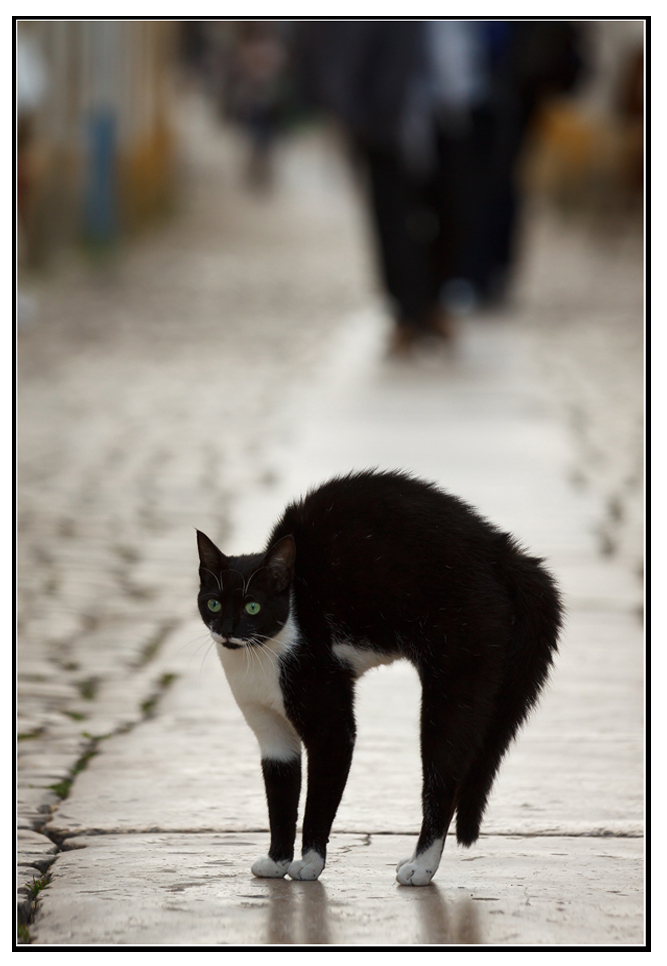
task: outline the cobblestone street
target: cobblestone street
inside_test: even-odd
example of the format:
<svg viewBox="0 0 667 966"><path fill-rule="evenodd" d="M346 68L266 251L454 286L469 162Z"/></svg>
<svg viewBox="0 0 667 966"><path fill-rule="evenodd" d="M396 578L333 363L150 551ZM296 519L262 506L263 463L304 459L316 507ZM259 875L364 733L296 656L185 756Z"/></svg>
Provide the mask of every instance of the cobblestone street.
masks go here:
<svg viewBox="0 0 667 966"><path fill-rule="evenodd" d="M637 228L613 225L604 232L531 205L515 298L501 314L461 318L454 346L401 363L385 358L389 320L374 283L374 264L352 174L331 135L317 131L295 135L280 150L276 189L253 195L242 184L242 147L191 97L180 111L183 200L169 221L93 271L72 260L32 284L37 314L18 331L18 902L22 941L43 945L397 944L635 944L643 942L643 501L643 372L642 245ZM561 661L543 705L504 765L479 845L469 853L448 845L436 886L404 899L390 872L419 818L418 691L410 669L394 667L369 675L359 693L359 751L332 838L332 861L320 883L251 880L249 858L263 850L267 824L258 755L196 613L196 527L230 551L258 551L286 500L328 475L373 465L404 468L434 478L546 558L565 591L569 615Z"/></svg>

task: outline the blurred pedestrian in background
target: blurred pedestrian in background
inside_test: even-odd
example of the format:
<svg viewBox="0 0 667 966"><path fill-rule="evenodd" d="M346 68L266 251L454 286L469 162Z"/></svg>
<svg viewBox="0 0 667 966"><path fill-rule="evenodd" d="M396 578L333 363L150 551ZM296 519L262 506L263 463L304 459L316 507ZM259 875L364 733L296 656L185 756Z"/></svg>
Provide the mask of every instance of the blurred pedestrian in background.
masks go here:
<svg viewBox="0 0 667 966"><path fill-rule="evenodd" d="M511 270L519 202L517 163L531 118L544 96L572 89L582 65L577 25L563 21L375 21L303 22L298 30L297 46L304 90L343 124L367 172L369 204L377 241L382 280L394 306L395 329L393 349L402 353L424 336L449 338L451 314L500 301L505 295Z"/></svg>
<svg viewBox="0 0 667 966"><path fill-rule="evenodd" d="M283 102L287 49L277 25L266 21L249 21L236 24L230 57L225 99L228 116L242 125L248 137L249 153L246 173L248 182L252 187L266 187L271 183L273 147L280 124L281 107Z"/></svg>
<svg viewBox="0 0 667 966"><path fill-rule="evenodd" d="M273 181L273 156L277 137L285 126L290 107L289 22L254 20L249 21L182 21L179 30L181 62L188 80L199 81L207 95L214 101L220 119L238 127L244 136L248 150L243 176L249 187L267 189Z"/></svg>

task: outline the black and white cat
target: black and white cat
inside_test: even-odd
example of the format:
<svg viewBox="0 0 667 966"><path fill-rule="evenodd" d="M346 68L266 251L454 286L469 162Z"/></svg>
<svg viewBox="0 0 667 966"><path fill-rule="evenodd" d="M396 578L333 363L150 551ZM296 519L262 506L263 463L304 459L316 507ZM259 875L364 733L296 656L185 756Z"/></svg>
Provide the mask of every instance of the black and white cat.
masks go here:
<svg viewBox="0 0 667 966"><path fill-rule="evenodd" d="M561 605L555 583L538 558L526 555L511 536L495 528L460 500L404 473L362 472L331 480L286 509L261 554L227 557L199 530L200 613L213 638L234 696L259 742L271 831L270 852L251 866L255 876L317 880L324 867L330 830L347 780L355 740L354 681L369 668L404 657L416 667L422 686L421 733L423 822L414 855L397 866L399 884L428 885L438 867L448 829L455 812L457 841L467 847L477 839L488 796L503 755L537 698L552 664L561 623ZM303 743L308 756L308 783L300 860L294 858Z"/></svg>

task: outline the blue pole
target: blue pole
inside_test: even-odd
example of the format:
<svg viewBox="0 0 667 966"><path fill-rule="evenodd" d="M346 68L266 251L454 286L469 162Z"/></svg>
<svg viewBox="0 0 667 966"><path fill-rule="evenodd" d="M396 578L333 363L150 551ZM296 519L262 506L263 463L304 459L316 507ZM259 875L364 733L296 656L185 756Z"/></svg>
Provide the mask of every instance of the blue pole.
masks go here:
<svg viewBox="0 0 667 966"><path fill-rule="evenodd" d="M110 108L101 107L94 110L86 123L86 139L88 151L88 166L84 200L84 236L91 241L106 244L115 241L118 230L118 206L116 176L116 147L117 127L115 115Z"/></svg>

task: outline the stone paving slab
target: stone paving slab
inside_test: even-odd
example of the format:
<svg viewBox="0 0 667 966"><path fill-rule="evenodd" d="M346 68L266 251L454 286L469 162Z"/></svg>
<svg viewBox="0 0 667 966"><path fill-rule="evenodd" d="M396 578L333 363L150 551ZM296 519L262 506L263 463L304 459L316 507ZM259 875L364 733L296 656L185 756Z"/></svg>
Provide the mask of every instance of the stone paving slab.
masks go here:
<svg viewBox="0 0 667 966"><path fill-rule="evenodd" d="M31 830L18 830L17 839L17 843L21 848L24 861L43 869L49 864L58 849L51 839L46 836Z"/></svg>
<svg viewBox="0 0 667 966"><path fill-rule="evenodd" d="M523 838L484 836L473 850L447 849L434 885L422 890L398 886L394 876L396 862L412 849L412 840L400 835L333 835L329 863L319 881L259 880L250 875L249 866L265 847L265 837L254 834L167 834L89 835L72 840L73 850L61 854L32 930L37 945L167 945L172 946L279 945L559 945L640 944L643 940L643 842L630 839Z"/></svg>

